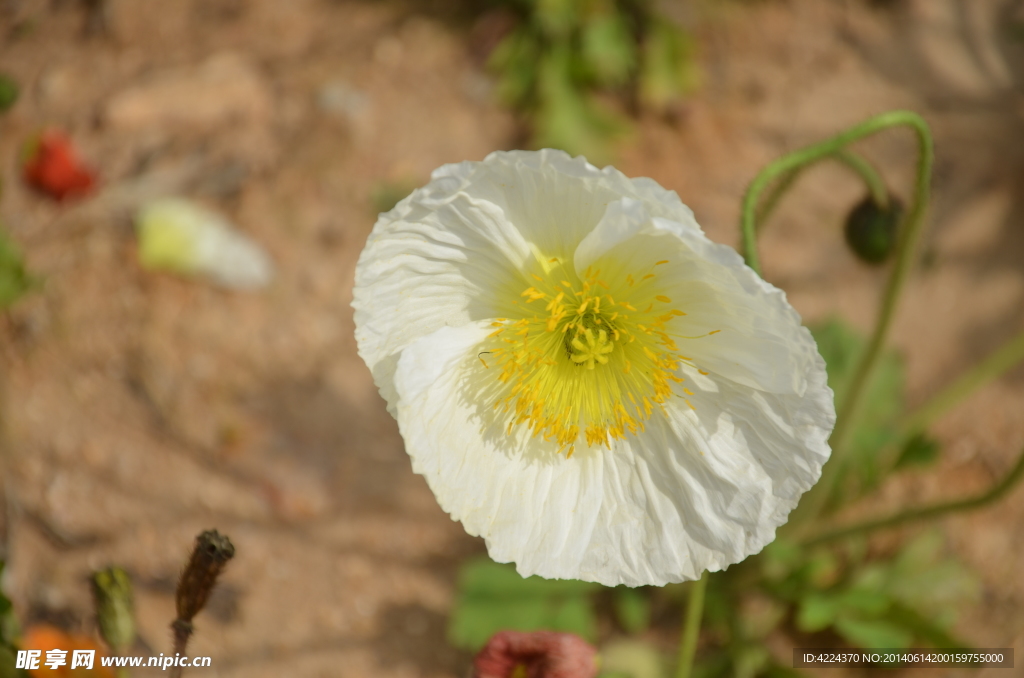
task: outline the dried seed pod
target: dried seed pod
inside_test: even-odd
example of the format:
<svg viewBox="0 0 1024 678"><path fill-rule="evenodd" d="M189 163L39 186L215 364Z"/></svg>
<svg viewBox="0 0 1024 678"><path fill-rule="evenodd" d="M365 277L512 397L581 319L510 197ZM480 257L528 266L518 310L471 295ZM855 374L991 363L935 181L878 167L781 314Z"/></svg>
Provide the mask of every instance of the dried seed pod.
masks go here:
<svg viewBox="0 0 1024 678"><path fill-rule="evenodd" d="M197 536L195 546L179 581L176 594L176 604L177 618L172 624L175 641L175 651L183 653L193 629L191 621L204 607L217 581L226 564L234 555L234 547L228 537L220 534L215 530L207 530Z"/></svg>

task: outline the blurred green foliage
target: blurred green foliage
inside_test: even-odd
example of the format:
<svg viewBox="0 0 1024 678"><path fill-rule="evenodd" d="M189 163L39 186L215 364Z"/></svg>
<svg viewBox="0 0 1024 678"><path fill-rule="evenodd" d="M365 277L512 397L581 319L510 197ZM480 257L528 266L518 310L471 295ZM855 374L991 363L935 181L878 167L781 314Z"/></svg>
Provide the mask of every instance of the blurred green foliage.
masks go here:
<svg viewBox="0 0 1024 678"><path fill-rule="evenodd" d="M377 214L388 212L394 208L399 202L410 194L419 185L411 181L381 181L374 185L370 193L370 201L373 209Z"/></svg>
<svg viewBox="0 0 1024 678"><path fill-rule="evenodd" d="M0 226L0 310L8 307L35 285L35 281L26 269L20 251L8 237L1 223Z"/></svg>
<svg viewBox="0 0 1024 678"><path fill-rule="evenodd" d="M515 570L514 566L495 563L484 557L469 562L462 567L459 582L459 594L450 622L448 633L450 641L455 645L464 649L477 650L496 632L502 630L534 631L542 629L574 633L592 642L596 639L596 615L590 594L601 589L601 585L571 580L547 580L535 576L523 579Z"/></svg>
<svg viewBox="0 0 1024 678"><path fill-rule="evenodd" d="M651 606L650 599L645 590L625 587L618 587L614 588L613 607L615 616L620 628L628 634L638 634L646 631L650 624L651 618Z"/></svg>
<svg viewBox="0 0 1024 678"><path fill-rule="evenodd" d="M915 466L926 466L936 461L939 457L940 447L937 441L924 434L916 434L905 443L896 462L897 469Z"/></svg>
<svg viewBox="0 0 1024 678"><path fill-rule="evenodd" d="M5 112L15 104L19 95L19 89L17 83L9 76L0 72L0 113Z"/></svg>
<svg viewBox="0 0 1024 678"><path fill-rule="evenodd" d="M502 100L526 116L534 146L560 148L574 154L586 154L596 161L609 159L611 152L610 142L630 130L621 108L646 108L662 112L689 90L694 82L690 38L656 11L651 0L501 0L517 17L518 23L490 55L489 66L499 75L498 92Z"/></svg>
<svg viewBox="0 0 1024 678"><path fill-rule="evenodd" d="M822 548L808 551L778 540L767 548L764 557L764 590L794 608L794 627L805 634L830 630L853 646L868 648L902 648L921 643L941 648L966 647L948 633L957 609L976 600L980 588L972 575L960 563L942 556L942 535L931 530L916 537L890 558L872 559L865 557L863 543L843 552Z"/></svg>
<svg viewBox="0 0 1024 678"><path fill-rule="evenodd" d="M903 414L903 387L905 379L902 358L893 350L884 354L868 385L859 427L854 434L849 451L843 460L842 479L833 498L836 503L849 501L876 489L891 467L898 462L887 458L883 453L898 440L899 422ZM828 372L828 384L836 393L836 410L840 409L848 385L867 342L853 328L838 320L831 320L811 330ZM913 440L899 460L903 465L929 463L938 457L938 443L922 441ZM830 463L839 463L838 459Z"/></svg>
<svg viewBox="0 0 1024 678"><path fill-rule="evenodd" d="M28 675L25 670L16 668L16 655L17 649L14 643L20 632L19 627L11 602L0 588L0 678L23 678ZM4 561L0 559L0 580L1 582L5 565Z"/></svg>
<svg viewBox="0 0 1024 678"><path fill-rule="evenodd" d="M8 307L23 294L32 288L35 282L25 269L20 252L7 235L2 223L0 223L0 310ZM18 100L19 90L15 80L0 72L0 113L5 112ZM3 192L3 178L0 176L0 196ZM0 614L3 614L2 605L4 599L0 596ZM2 563L0 563L0 572L2 572Z"/></svg>
<svg viewBox="0 0 1024 678"><path fill-rule="evenodd" d="M135 623L133 609L133 589L130 577L123 568L113 566L93 573L92 581L97 623L101 635L111 649L118 654L125 652L132 644L135 638Z"/></svg>

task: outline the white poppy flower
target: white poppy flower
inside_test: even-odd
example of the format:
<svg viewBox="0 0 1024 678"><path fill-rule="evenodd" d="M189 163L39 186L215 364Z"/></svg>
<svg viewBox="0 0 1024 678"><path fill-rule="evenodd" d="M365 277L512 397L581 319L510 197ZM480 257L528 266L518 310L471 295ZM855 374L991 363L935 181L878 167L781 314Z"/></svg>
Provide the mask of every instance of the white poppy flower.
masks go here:
<svg viewBox="0 0 1024 678"><path fill-rule="evenodd" d="M559 151L495 152L482 161L447 165L435 171L431 181L379 218L357 265L354 301L357 346L401 431L415 472L423 474L443 509L486 543L493 560L516 563L519 574L588 580L608 585L656 585L698 578L704 570L719 570L763 549L804 492L816 482L830 453L827 440L835 419L833 398L816 344L781 291L760 279L731 248L710 242L677 196L649 179L630 179L611 167L601 170Z"/></svg>

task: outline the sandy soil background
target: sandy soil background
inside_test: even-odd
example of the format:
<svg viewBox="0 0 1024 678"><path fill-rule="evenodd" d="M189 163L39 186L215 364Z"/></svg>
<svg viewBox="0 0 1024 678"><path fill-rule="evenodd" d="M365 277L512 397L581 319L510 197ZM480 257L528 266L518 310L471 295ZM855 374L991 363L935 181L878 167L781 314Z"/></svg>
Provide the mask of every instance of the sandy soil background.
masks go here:
<svg viewBox="0 0 1024 678"><path fill-rule="evenodd" d="M444 2L221 0L109 1L109 35L83 38L84 3L5 0L0 9L0 65L22 84L23 98L0 122L0 164L6 182L0 215L45 286L0 318L0 410L2 421L0 556L10 562L3 584L23 618L90 630L89 571L110 563L124 564L134 576L141 639L155 652L167 652L176 574L196 532L214 526L231 536L239 551L195 635L191 652L214 657L209 676L462 676L468 659L443 641L458 563L484 549L439 509L422 479L412 474L396 428L355 351L350 303L354 263L375 218L371 194L384 181L422 183L439 164L481 157L517 143L515 120L492 101L492 83L471 46L472 7ZM1024 326L1024 47L1004 30L1024 18L1020 3L980 0L706 2L666 5L698 38L702 85L672 122L644 118L616 164L629 175L652 177L681 194L713 240L736 244L739 197L760 166L778 155L886 109L907 108L924 113L937 134L937 169L924 258L902 302L893 340L907 359L908 403L916 405ZM840 168L823 167L808 175L775 213L762 242L767 279L782 287L808 322L838 315L868 331L884 276L856 264L837 235L843 216L862 191ZM272 287L254 294L224 292L206 284L143 271L137 264L131 212L148 195L185 194L221 210L272 254L278 271ZM1005 472L1024 443L1024 371L1019 368L971 397L934 429L945 450L939 466L887 484L872 509L982 490ZM978 573L985 587L981 603L963 612L958 632L979 646L1024 648L1024 490L996 507L942 522L952 550ZM44 124L65 127L103 177L104 189L91 200L61 207L42 200L16 182L19 144ZM909 196L914 149L911 136L892 132L863 145L896 188Z"/></svg>

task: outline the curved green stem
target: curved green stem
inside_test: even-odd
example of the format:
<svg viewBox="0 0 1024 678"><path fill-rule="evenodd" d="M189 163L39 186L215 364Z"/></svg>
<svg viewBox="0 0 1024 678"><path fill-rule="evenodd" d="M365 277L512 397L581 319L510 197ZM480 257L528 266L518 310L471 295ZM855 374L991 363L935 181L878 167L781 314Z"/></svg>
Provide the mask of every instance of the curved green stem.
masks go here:
<svg viewBox="0 0 1024 678"><path fill-rule="evenodd" d="M1015 484L1024 478L1024 448L1014 466L1003 479L986 492L973 498L941 503L921 508L907 510L885 518L866 521L808 538L802 542L802 546L809 547L853 536L865 534L881 529L891 528L909 522L936 518L949 513L971 510L996 502L1012 490Z"/></svg>
<svg viewBox="0 0 1024 678"><path fill-rule="evenodd" d="M844 148L833 154L834 158L858 174L867 187L875 204L884 211L888 209L889 203L889 195L884 181L873 165L859 154Z"/></svg>
<svg viewBox="0 0 1024 678"><path fill-rule="evenodd" d="M680 644L676 678L690 678L692 671L703 613L705 593L709 576L709 572L704 572L700 579L692 583L686 609L683 630Z"/></svg>
<svg viewBox="0 0 1024 678"><path fill-rule="evenodd" d="M755 215L755 228L758 229L765 223L770 215L774 210L781 198L793 185L796 181L803 173L807 166L803 166L794 169L782 176L774 186L772 190L760 206Z"/></svg>
<svg viewBox="0 0 1024 678"><path fill-rule="evenodd" d="M902 229L896 252L896 264L890 276L878 314L875 329L864 354L857 366L843 399L842 406L838 412L836 425L830 438L833 454L844 450L853 431L868 381L880 357L894 317L897 303L912 266L917 245L924 226L924 215L928 205L933 159L933 144L929 127L922 117L912 112L898 111L879 116L868 121L885 121L886 126L906 125L912 128L917 136L919 152L913 202ZM833 482L836 471L826 471L823 475ZM824 490L831 491L831 481Z"/></svg>
<svg viewBox="0 0 1024 678"><path fill-rule="evenodd" d="M854 430L868 381L880 357L889 332L897 303L913 262L913 255L922 230L929 196L929 186L933 159L932 138L926 122L918 114L907 111L895 111L876 116L820 143L793 152L766 166L752 182L743 200L741 223L745 261L760 275L761 271L756 246L755 211L759 195L775 178L844 150L846 145L890 127L908 126L916 133L919 149L914 197L897 245L896 262L887 284L873 334L855 369L838 411L836 424L830 439L832 450L832 463L826 463L819 484L809 492L790 519L794 525L819 514L831 493L841 468L835 457L841 457Z"/></svg>
<svg viewBox="0 0 1024 678"><path fill-rule="evenodd" d="M858 174L867 187L874 202L884 210L888 208L889 200L888 191L883 180L878 172L870 162L855 152L843 149L819 159L834 159L840 162ZM759 229L765 222L774 210L782 196L791 188L796 181L811 164L804 164L790 171L777 181L766 199L762 202L755 215L755 229Z"/></svg>
<svg viewBox="0 0 1024 678"><path fill-rule="evenodd" d="M743 199L741 221L744 255L747 264L760 275L761 269L756 246L755 218L757 202L762 192L772 181L793 170L798 169L843 150L848 144L888 128L898 126L909 126L917 133L922 152L919 158L919 172L915 198L920 198L923 183L923 197L927 197L932 158L930 131L924 121L918 114L907 111L893 111L874 117L822 142L794 151L771 163L762 170L751 183ZM919 207L915 199L915 209L919 208L923 215L924 204ZM907 219L908 223L913 222L913 210ZM922 180L921 168L926 170Z"/></svg>

